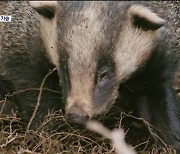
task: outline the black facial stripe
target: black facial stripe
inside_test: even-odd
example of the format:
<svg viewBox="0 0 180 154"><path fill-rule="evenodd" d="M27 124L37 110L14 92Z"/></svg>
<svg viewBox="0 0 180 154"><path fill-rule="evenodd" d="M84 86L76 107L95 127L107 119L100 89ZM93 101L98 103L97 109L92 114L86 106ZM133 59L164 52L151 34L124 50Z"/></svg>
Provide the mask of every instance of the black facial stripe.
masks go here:
<svg viewBox="0 0 180 154"><path fill-rule="evenodd" d="M66 52L67 51L62 49L60 52L60 61L59 59L60 65L60 75L59 73L60 79L60 83L62 88L63 94L63 99L65 100L67 98L68 92L69 92L71 87L70 82L70 78L69 74L68 63L67 64L68 60L68 53Z"/></svg>
<svg viewBox="0 0 180 154"><path fill-rule="evenodd" d="M94 105L98 107L104 105L102 104L107 104L110 100L108 99L110 99L113 92L114 86L116 85L115 76L115 64L113 56L114 49L112 45L113 44L109 44L108 47L103 48L99 49L102 50L98 56L97 63L96 73L95 75L94 88L93 99ZM100 80L99 79L99 78L104 70L106 71L110 71L109 73L110 77L109 75L105 80L106 81Z"/></svg>
<svg viewBox="0 0 180 154"><path fill-rule="evenodd" d="M115 71L115 63L113 59L113 50L114 48L110 46L112 46L110 43L109 47L101 48L99 49L102 51L98 52L101 54L97 55L98 59L97 60L97 66L95 78L95 84L97 83L97 79L99 74L103 67L110 67L112 73L113 72Z"/></svg>
<svg viewBox="0 0 180 154"><path fill-rule="evenodd" d="M97 67L96 78L94 79L97 79L97 75L100 70L105 66L110 66L110 67L114 73L115 69L115 64L113 54L114 56L114 48L117 43L119 39L119 36L121 32L122 26L122 21L125 21L127 17L126 14L128 13L124 10L127 10L128 7L130 7L130 5L124 5L123 11L121 11L121 4L119 7L116 2L108 2L108 8L103 10L102 9L102 13L99 17L99 20L103 22L102 30L104 33L106 38L104 39L107 41L103 41L102 39L103 44L99 47L97 48L101 51L95 52L97 53L96 57L98 57L97 62ZM96 84L96 81L95 82Z"/></svg>

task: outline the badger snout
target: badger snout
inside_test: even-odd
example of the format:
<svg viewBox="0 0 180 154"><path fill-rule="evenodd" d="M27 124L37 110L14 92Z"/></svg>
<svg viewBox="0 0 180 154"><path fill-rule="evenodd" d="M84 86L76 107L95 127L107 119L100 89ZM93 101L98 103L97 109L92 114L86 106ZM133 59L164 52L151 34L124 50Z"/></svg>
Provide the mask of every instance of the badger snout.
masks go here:
<svg viewBox="0 0 180 154"><path fill-rule="evenodd" d="M88 114L81 108L79 107L72 107L66 111L65 117L68 122L72 124L77 124L84 125L85 123L89 118Z"/></svg>

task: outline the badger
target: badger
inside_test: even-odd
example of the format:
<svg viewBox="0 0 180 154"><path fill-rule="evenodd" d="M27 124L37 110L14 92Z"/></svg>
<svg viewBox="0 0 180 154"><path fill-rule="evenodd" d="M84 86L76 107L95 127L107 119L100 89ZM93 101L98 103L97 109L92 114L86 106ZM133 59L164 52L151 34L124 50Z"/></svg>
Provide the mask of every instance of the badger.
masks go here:
<svg viewBox="0 0 180 154"><path fill-rule="evenodd" d="M146 7L140 5L127 2L31 2L31 6L39 13L41 26L41 36L49 58L56 67L58 72L60 84L62 89L63 99L65 103L65 115L67 120L72 123L83 124L89 119L108 111L120 94L121 97L125 96L130 102L129 104L133 109L136 116L144 118L158 130L157 133L168 143L179 149L180 145L180 104L173 89L173 80L177 62L176 53L169 42L169 32L165 27L165 21L156 14ZM117 103L127 103L125 101ZM129 91L125 86L131 89Z"/></svg>
<svg viewBox="0 0 180 154"><path fill-rule="evenodd" d="M167 22L145 6L131 2L122 1L120 2L105 2L101 1L95 2L45 1L31 1L30 4L33 9L32 11L26 1L23 4L23 10L28 11L27 20L23 19L23 11L21 11L20 19L25 23L23 28L18 23L7 25L3 24L2 28L7 27L11 33L7 34L0 38L1 46L0 51L1 65L0 84L4 87L1 91L1 95L10 91L19 90L30 85L35 87L39 86L42 79L48 71L49 68L56 67L57 70L47 83L47 87L61 91L62 95L54 95L49 92L44 94L42 98L41 107L34 123L38 123L40 117L47 113L47 109L59 109L61 105L61 99L65 104L65 117L70 123L77 124L84 124L88 120L107 112L115 102L126 104L126 100L134 115L143 118L156 128L156 132L166 143L179 150L180 144L180 104L177 99L173 86L174 72L175 74L177 63L177 55L170 40L170 33L165 25ZM25 115L27 120L32 113L34 103L37 93L27 93L26 95L14 97L15 107ZM14 36L15 31L12 31L13 25L19 33L17 36ZM12 35L17 38L9 44L7 42L8 38L13 40ZM16 8L14 11L18 10L21 2L16 2ZM116 100L120 97L124 98L123 103ZM15 2L11 2L11 5L15 5ZM32 30L29 33L28 29ZM36 18L37 13L38 19Z"/></svg>

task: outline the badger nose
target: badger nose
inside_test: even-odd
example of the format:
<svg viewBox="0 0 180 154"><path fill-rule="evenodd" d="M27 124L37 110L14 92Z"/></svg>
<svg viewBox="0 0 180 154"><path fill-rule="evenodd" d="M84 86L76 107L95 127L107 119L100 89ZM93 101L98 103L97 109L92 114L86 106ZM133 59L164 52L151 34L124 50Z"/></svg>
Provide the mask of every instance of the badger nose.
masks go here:
<svg viewBox="0 0 180 154"><path fill-rule="evenodd" d="M65 117L68 122L73 124L77 124L84 125L85 123L89 118L88 116L84 116L73 113L69 113L65 115L67 116Z"/></svg>
<svg viewBox="0 0 180 154"><path fill-rule="evenodd" d="M66 120L70 123L74 124L78 124L82 125L86 123L85 122L89 119L89 117L86 112L82 109L78 107L72 107L66 112L65 116Z"/></svg>

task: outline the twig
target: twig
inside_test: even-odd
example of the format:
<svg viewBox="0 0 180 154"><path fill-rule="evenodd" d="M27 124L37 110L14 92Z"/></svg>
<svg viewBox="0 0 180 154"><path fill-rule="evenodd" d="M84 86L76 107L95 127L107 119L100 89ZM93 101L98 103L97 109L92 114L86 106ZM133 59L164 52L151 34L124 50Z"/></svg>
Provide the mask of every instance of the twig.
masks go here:
<svg viewBox="0 0 180 154"><path fill-rule="evenodd" d="M7 95L5 95L5 99L0 101L0 103L3 102L3 104L1 108L0 114L2 114L3 110L4 107L7 101Z"/></svg>
<svg viewBox="0 0 180 154"><path fill-rule="evenodd" d="M33 119L34 119L37 112L38 108L39 107L42 94L43 90L43 87L47 78L56 70L57 70L55 67L54 69L49 71L48 73L43 79L41 84L39 93L36 105L33 113L31 117L27 126L26 132L27 131L28 131L32 123Z"/></svg>
<svg viewBox="0 0 180 154"><path fill-rule="evenodd" d="M129 117L133 118L137 120L140 120L147 126L149 131L152 136L154 136L159 139L166 148L168 148L167 144L155 133L151 131L153 130L150 128L154 128L151 124L146 121L145 119L136 117L132 115L127 114L123 112L121 113Z"/></svg>
<svg viewBox="0 0 180 154"><path fill-rule="evenodd" d="M30 91L39 91L42 89L38 88L26 88L28 89L24 89L10 93L7 94L6 97L12 97L17 94L19 94ZM62 92L58 91L46 88L43 88L43 90L44 90L56 93L60 93ZM1 102L5 101L3 100L1 101L0 102Z"/></svg>
<svg viewBox="0 0 180 154"><path fill-rule="evenodd" d="M4 107L7 101L8 97L13 97L15 95L23 93L30 91L39 91L42 89L36 88L29 88L21 90L6 94L3 100L0 100L0 103L3 103L1 109L0 110L0 114L2 114L3 110ZM50 92L62 94L61 93L60 91L53 90L48 88L44 88L41 90L45 90Z"/></svg>
<svg viewBox="0 0 180 154"><path fill-rule="evenodd" d="M19 154L25 154L23 153L32 154L41 154L39 153L38 153L31 151L27 149L28 150L22 149L16 153Z"/></svg>
<svg viewBox="0 0 180 154"><path fill-rule="evenodd" d="M115 129L112 131L111 131L105 127L100 123L96 121L89 121L86 123L86 127L92 131L94 131L98 133L111 140L113 145L115 149L115 152L118 154L136 154L135 150L131 147L125 143L124 137L125 135L123 129Z"/></svg>

